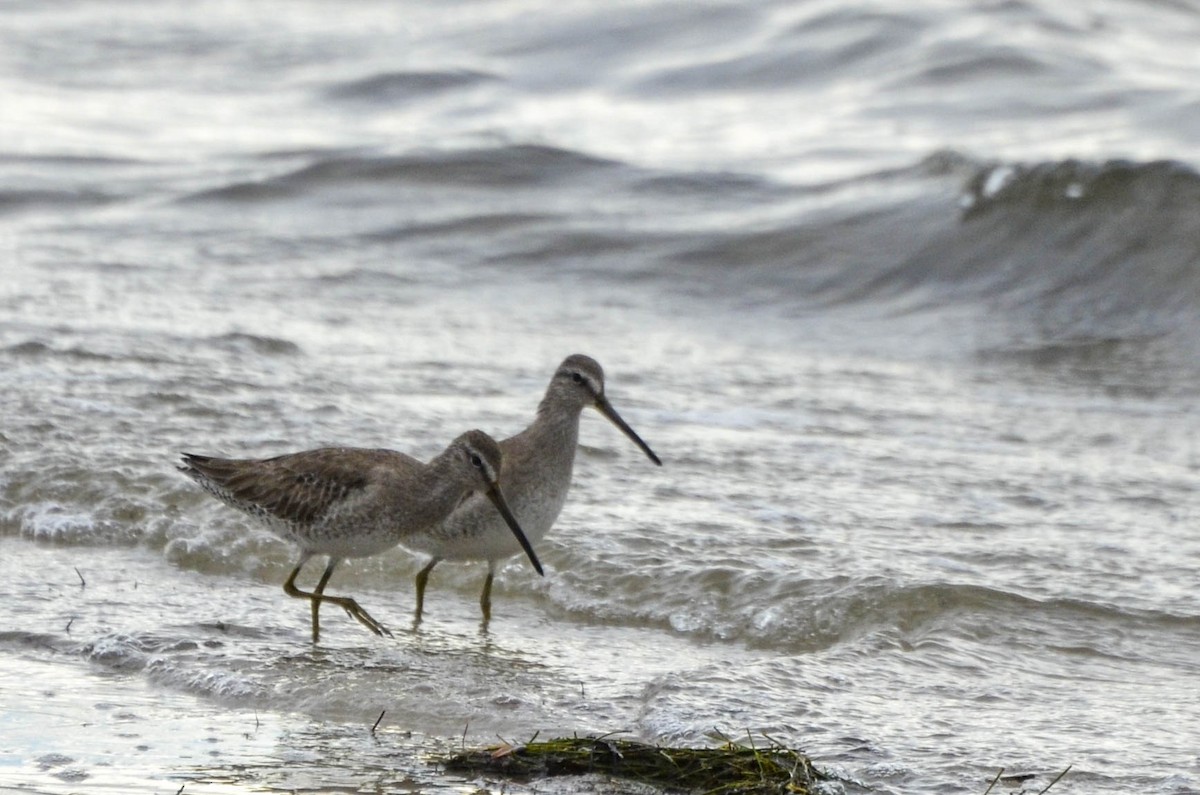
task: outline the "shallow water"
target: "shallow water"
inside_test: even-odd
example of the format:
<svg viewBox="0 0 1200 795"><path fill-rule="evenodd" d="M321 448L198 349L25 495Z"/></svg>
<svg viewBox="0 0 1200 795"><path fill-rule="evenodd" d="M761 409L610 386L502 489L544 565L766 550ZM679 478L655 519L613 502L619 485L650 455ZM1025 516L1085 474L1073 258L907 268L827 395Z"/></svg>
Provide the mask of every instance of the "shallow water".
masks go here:
<svg viewBox="0 0 1200 795"><path fill-rule="evenodd" d="M332 4L10 4L0 15L0 263L0 593L11 607L0 627L0 792L434 791L507 785L448 776L430 761L440 749L534 736L623 730L646 741L700 743L762 734L803 749L842 778L830 791L982 793L998 769L1037 773L1035 792L1070 764L1056 791L1178 793L1200 790L1195 681L1200 668L1195 412L1200 286L1197 11L1188 4L1110 2L1070 11L1047 3L857 3L556 6L517 1L459 8L364 1ZM504 437L526 425L557 362L580 351L605 364L611 401L665 461L658 469L593 411L584 415L574 490L554 532L539 545L545 579L515 558L498 575L491 626L478 626L482 565L439 565L419 631L412 628L413 578L424 561L402 549L343 565L329 590L351 594L396 633L378 640L344 616L328 614L320 646L309 644L306 609L280 592L295 551L200 492L172 468L179 451L261 456L329 444L391 447L427 458L470 426ZM612 781L549 784L549 788L617 789Z"/></svg>

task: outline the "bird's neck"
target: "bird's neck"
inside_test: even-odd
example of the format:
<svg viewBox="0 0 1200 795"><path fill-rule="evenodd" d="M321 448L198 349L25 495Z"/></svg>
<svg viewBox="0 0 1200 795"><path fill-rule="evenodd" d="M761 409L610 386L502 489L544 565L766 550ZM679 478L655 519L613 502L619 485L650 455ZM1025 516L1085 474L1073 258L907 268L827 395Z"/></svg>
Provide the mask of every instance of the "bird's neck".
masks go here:
<svg viewBox="0 0 1200 795"><path fill-rule="evenodd" d="M472 485L463 479L460 467L446 452L429 462L423 471L418 484L419 493L424 494L430 511L438 516L447 514L463 500L472 489Z"/></svg>
<svg viewBox="0 0 1200 795"><path fill-rule="evenodd" d="M569 425L577 428L583 408L576 400L569 400L551 390L547 391L537 407L534 425L549 427Z"/></svg>
<svg viewBox="0 0 1200 795"><path fill-rule="evenodd" d="M519 448L542 457L565 458L568 472L573 461L578 443L580 419L582 408L576 404L564 404L553 400L549 396L540 403L534 422L518 436L524 437L524 442ZM506 446L506 455L508 450L512 446Z"/></svg>

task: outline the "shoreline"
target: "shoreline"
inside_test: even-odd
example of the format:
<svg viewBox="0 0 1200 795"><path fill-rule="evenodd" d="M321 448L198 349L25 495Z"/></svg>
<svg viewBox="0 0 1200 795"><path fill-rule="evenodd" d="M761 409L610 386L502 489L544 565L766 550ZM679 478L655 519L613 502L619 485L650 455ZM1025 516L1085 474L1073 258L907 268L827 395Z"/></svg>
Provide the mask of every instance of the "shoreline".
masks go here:
<svg viewBox="0 0 1200 795"><path fill-rule="evenodd" d="M95 670L85 660L61 664L18 655L0 655L0 690L7 694L28 693L23 703L5 703L0 710L0 794L59 795L102 792L159 795L182 792L188 795L243 795L250 793L336 789L354 791L362 787L380 786L412 791L440 790L444 773L425 760L441 741L398 727L353 726L294 713L277 713L208 702L197 696L154 686L137 675ZM460 790L466 780L452 776L443 783L449 789Z"/></svg>

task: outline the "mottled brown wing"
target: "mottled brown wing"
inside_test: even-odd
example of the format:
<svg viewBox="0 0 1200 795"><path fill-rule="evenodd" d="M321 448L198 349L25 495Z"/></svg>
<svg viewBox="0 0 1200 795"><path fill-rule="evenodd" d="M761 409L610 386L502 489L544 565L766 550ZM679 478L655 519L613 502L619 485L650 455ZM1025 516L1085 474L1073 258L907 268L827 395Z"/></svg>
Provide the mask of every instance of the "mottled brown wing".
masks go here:
<svg viewBox="0 0 1200 795"><path fill-rule="evenodd" d="M343 448L325 448L266 459L224 459L185 454L183 471L220 499L244 511L302 525L311 524L321 518L331 507L368 487L374 460L383 452Z"/></svg>

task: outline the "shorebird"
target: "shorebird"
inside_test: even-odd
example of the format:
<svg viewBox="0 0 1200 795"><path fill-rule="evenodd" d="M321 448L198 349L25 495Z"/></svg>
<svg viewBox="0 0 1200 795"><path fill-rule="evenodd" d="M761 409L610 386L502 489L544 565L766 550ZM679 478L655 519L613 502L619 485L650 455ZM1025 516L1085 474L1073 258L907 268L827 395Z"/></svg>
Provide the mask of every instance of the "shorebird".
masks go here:
<svg viewBox="0 0 1200 795"><path fill-rule="evenodd" d="M631 439L657 466L662 461L619 415L605 396L604 374L599 362L579 353L565 358L553 375L532 424L518 434L498 442L503 455L502 476L508 498L531 543L536 543L550 530L567 499L577 447L582 409L593 406ZM421 621L426 586L432 569L442 560L487 560L488 569L480 600L484 626L490 621L491 593L497 563L521 551L496 517L476 495L470 496L443 521L423 531L407 535L400 541L404 547L430 555L431 560L416 576L415 624Z"/></svg>
<svg viewBox="0 0 1200 795"><path fill-rule="evenodd" d="M276 535L299 546L301 555L283 587L286 594L311 601L313 643L319 639L319 607L324 601L337 605L377 635L391 634L350 597L324 595L324 589L340 560L377 554L414 535L429 532L468 496L482 494L501 527L505 527L541 575L544 569L501 492L502 452L494 439L476 429L460 436L428 464L396 451L379 449L323 448L263 459L225 459L183 453L181 471L223 502L256 518ZM313 555L328 556L328 563L315 589L309 593L296 587L295 579Z"/></svg>

